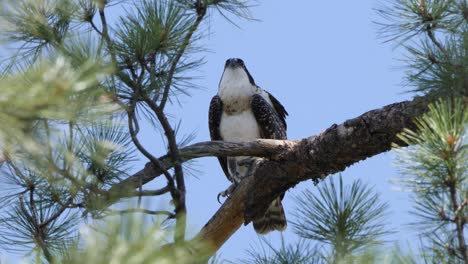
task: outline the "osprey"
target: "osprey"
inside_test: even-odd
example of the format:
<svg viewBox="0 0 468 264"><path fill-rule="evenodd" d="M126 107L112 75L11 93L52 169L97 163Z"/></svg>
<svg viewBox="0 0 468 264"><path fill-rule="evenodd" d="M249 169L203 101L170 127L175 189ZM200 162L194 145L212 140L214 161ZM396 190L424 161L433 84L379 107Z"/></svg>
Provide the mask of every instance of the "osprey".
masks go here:
<svg viewBox="0 0 468 264"><path fill-rule="evenodd" d="M223 74L220 81L218 93L211 100L209 111L209 125L211 140L219 140L235 142L241 142L250 141L261 138L270 139L286 139L286 123L285 119L288 114L279 101L269 93L257 86L242 60L237 58L233 58L226 61ZM239 157L217 157L226 176L233 184L225 191L219 194L223 196L229 195L242 179L252 174L255 169L256 162L259 158L243 156ZM253 222L254 228L257 233L265 234L273 230L284 230L287 225L285 216L281 201L284 193L273 201L262 218Z"/></svg>

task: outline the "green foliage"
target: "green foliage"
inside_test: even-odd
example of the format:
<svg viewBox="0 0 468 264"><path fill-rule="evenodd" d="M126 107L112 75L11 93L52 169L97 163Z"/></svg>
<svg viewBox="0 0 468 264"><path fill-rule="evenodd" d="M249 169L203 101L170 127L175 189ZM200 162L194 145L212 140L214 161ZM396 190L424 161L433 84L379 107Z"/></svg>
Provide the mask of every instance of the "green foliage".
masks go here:
<svg viewBox="0 0 468 264"><path fill-rule="evenodd" d="M318 247L311 247L309 243L304 239L300 240L293 244L286 244L282 235L281 238L281 246L277 249L265 238L259 236L260 242L259 248L254 247L247 251L250 258L239 260L243 263L256 264L287 264L289 263L306 264L322 263L324 257Z"/></svg>
<svg viewBox="0 0 468 264"><path fill-rule="evenodd" d="M429 106L430 111L421 117L416 119L417 132L409 130L406 130L398 137L406 144L415 146L407 148L396 148L397 160L402 172L406 177L402 179L402 182L407 184L415 192L424 194L429 193L442 193L447 187L447 176L453 176L457 183L462 183L466 181L467 165L465 161L467 157L466 136L466 125L468 121L468 114L463 103L459 100L452 101L439 101Z"/></svg>
<svg viewBox="0 0 468 264"><path fill-rule="evenodd" d="M21 194L19 201L8 207L9 209L5 216L0 219L0 242L3 248L13 252L29 252L32 248L39 251L43 250L45 255L50 255L54 252L73 242L76 235L76 227L79 218L76 213L68 209L64 209L54 204L54 201L47 201L47 197L35 194L30 197L25 197ZM55 216L61 215L59 218Z"/></svg>
<svg viewBox="0 0 468 264"><path fill-rule="evenodd" d="M464 236L466 232L466 225L465 220L468 216L468 205L467 201L468 193L468 153L466 132L468 121L468 112L464 103L460 99L455 100L439 101L429 106L430 111L416 120L417 132L405 130L399 137L405 144L414 146L404 149L396 149L398 163L404 176L399 182L410 189L414 195L413 199L415 204L414 211L420 220L413 225L419 229L424 238L428 253L434 260L455 263L462 261L468 261L466 251L466 244Z"/></svg>
<svg viewBox="0 0 468 264"><path fill-rule="evenodd" d="M117 263L134 264L153 263L206 263L206 258L201 254L193 254L192 250L196 249L198 253L203 252L203 246L199 244L193 244L175 245L167 246L167 241L170 240L168 232L160 228L160 224L150 224L137 217L119 217L89 225L82 225L80 228L80 237L82 243L73 245L68 252L62 252L61 256L54 259L51 263L94 263L98 264Z"/></svg>
<svg viewBox="0 0 468 264"><path fill-rule="evenodd" d="M129 163L135 159L134 149L131 144L131 140L124 126L112 120L110 121L95 122L90 126L82 128L78 127L76 129L80 136L79 147L76 151L76 155L96 181L101 184L110 185L118 181L127 176L131 168Z"/></svg>
<svg viewBox="0 0 468 264"><path fill-rule="evenodd" d="M136 63L143 60L144 61L150 56L160 56L165 55L170 56L183 44L185 35L191 28L193 21L193 17L188 14L181 6L172 1L142 1L141 6L135 10L137 12L128 12L127 17L121 18L116 34L117 37L115 47L117 55L123 59L128 58L136 61L127 61L124 63Z"/></svg>
<svg viewBox="0 0 468 264"><path fill-rule="evenodd" d="M38 57L43 49L49 47L58 47L66 37L72 21L72 17L77 8L73 1L69 0L61 0L57 1L51 0L23 0L21 1L2 1L1 6L1 15L7 22L6 26L2 29L3 33L3 38L8 41L19 41L24 43L20 51L21 55Z"/></svg>
<svg viewBox="0 0 468 264"><path fill-rule="evenodd" d="M304 191L301 196L296 197L297 208L294 215L296 220L292 222L293 230L301 237L318 241L327 244L331 246L331 256L338 259L343 259L368 247L379 243L379 237L389 233L386 229L386 224L384 220L388 205L379 201L379 195L373 192L371 188L359 181L352 182L351 186L344 186L340 175L338 187L332 179L328 180L318 187L318 194L315 194L308 190Z"/></svg>
<svg viewBox="0 0 468 264"><path fill-rule="evenodd" d="M164 135L159 143L164 153L169 149L176 151L179 146L184 146L191 136L179 139L177 133L180 123L173 125L165 105L177 102L179 94L188 95L188 88L193 88L193 73L204 61L196 54L204 49L196 45L198 40L203 37L203 22L213 8L237 17L250 18L247 1L229 0L204 1L146 0L119 7L129 12L115 19L108 16L114 5L120 5L124 1L78 0L28 0L10 1L0 1L0 44L15 50L1 63L0 88L3 92L0 101L0 209L0 246L8 250L33 251L36 262L58 262L57 255L75 250L59 261L74 263L88 260L92 263L106 263L122 255L119 261L140 263L161 261L194 263L199 259L186 259L185 230L185 201L184 167L177 165L173 171L164 171L166 185L155 190L125 188L109 191L115 184L128 177L134 160L143 156L152 162L152 166L160 167L155 156L139 141L140 121L143 116ZM118 228L113 223L106 234L84 240L98 243L96 247L82 247L77 241L76 224L90 215L95 218L133 212L161 215L176 221L174 240L185 249L174 248L167 254L154 248L164 240L155 240L150 235L161 231L156 223L152 231L138 233L138 241L133 241L134 237L111 235ZM174 212L140 208L142 196L166 195L171 197ZM118 199L138 196L138 208L118 210L108 208ZM195 255L203 255L203 249Z"/></svg>
<svg viewBox="0 0 468 264"><path fill-rule="evenodd" d="M111 68L113 73L115 73L115 67L109 66L113 64L111 64L111 60L109 56L103 52L104 47L103 49L102 45L99 45L99 40L95 38L92 34L88 33L84 33L68 37L66 42L62 43L60 49L60 53L67 57L73 66L79 68L83 64L90 61L102 66L107 65L107 68ZM104 89L110 92L107 86L105 86L103 82L108 79L103 79L101 85L106 88Z"/></svg>
<svg viewBox="0 0 468 264"><path fill-rule="evenodd" d="M125 175L122 171L127 168L131 155L128 151L128 136L117 123L107 120L118 109L101 85L112 72L112 67L101 64L100 60L85 57L80 61L70 61L69 56L58 54L49 59L42 59L24 71L13 72L13 68L5 72L0 80L0 85L3 95L0 101L0 119L2 123L0 130L0 137L2 156L2 166L0 176L0 203L2 210L0 214L0 239L2 247L8 250L26 252L32 248L42 253L48 259L76 238L76 228L79 218L77 208L81 207L90 188L96 190L97 183L105 185ZM105 180L99 181L98 176L104 169L108 173Z"/></svg>
<svg viewBox="0 0 468 264"><path fill-rule="evenodd" d="M408 70L406 80L408 85L414 87L412 91L430 95L434 98L454 96L466 96L468 89L466 79L468 75L468 3L464 0L398 0L389 2L376 9L385 22L379 22L381 36L388 41L394 41L398 46L402 45L408 54L404 61Z"/></svg>
<svg viewBox="0 0 468 264"><path fill-rule="evenodd" d="M383 3L376 10L379 15L387 21L387 23L379 22L382 27L380 33L383 38L390 40L399 40L401 44L416 36L429 30L436 30L445 34L457 34L466 32L468 19L467 12L468 7L466 1L462 0L388 0L380 2Z"/></svg>
<svg viewBox="0 0 468 264"><path fill-rule="evenodd" d="M192 36L194 32L194 23L196 18L191 11L174 1L149 1L145 0L121 18L115 31L116 36L112 46L115 53L118 66L123 70L119 77L122 83L119 87L119 92L126 96L131 96L136 86L156 101L161 100L166 96L173 98L181 94L187 95L189 89L195 86L190 82L192 79L187 73L198 67L204 62L200 59L189 59L189 55L193 56L195 52L202 51L194 45L200 36ZM164 95L168 82L172 85L168 95ZM179 58L178 55L183 48L184 50L183 56ZM192 35L189 43L186 39L188 35ZM140 70L141 75L137 77L135 73ZM147 106L143 103L142 108L148 110ZM178 67L173 67L175 62Z"/></svg>
<svg viewBox="0 0 468 264"><path fill-rule="evenodd" d="M406 46L407 51L412 55L407 58L407 64L409 69L408 73L407 80L410 85L415 87L414 92L428 93L434 98L449 96L466 96L467 87L466 78L468 75L468 31L462 35L453 35L445 40L444 44L444 49L442 50L432 45L428 40L422 40L420 45Z"/></svg>
<svg viewBox="0 0 468 264"><path fill-rule="evenodd" d="M254 0L247 1L241 0L230 0L226 1L214 0L204 0L208 5L212 5L224 18L232 24L236 26L236 24L230 16L237 18L243 18L247 20L255 20L250 12L250 8L256 5L258 1Z"/></svg>
<svg viewBox="0 0 468 264"><path fill-rule="evenodd" d="M114 111L115 107L106 102L103 90L99 88L99 83L106 74L110 73L110 69L89 60L75 69L66 58L59 56L51 61L43 61L36 66L21 73L4 75L0 80L3 95L0 101L0 119L3 125L0 129L0 140L2 144L2 151L11 155L20 148L25 147L29 153L39 153L43 150L40 146L42 142L35 142L31 137L35 129L39 127L38 120L70 121L75 122L93 119L101 115Z"/></svg>
<svg viewBox="0 0 468 264"><path fill-rule="evenodd" d="M391 232L387 230L384 219L387 214L388 204L380 202L379 194L372 192L372 188L366 185L359 180L355 181L349 186L345 186L340 175L338 184L331 178L321 183L318 187L317 193L307 190L295 198L297 206L294 211L294 218L291 222L294 232L302 238L298 243L286 245L283 239L281 246L278 250L266 240L262 239L261 248L247 251L251 258L243 260L247 263L377 263L389 255L380 253L377 246L383 242L378 239Z"/></svg>
<svg viewBox="0 0 468 264"><path fill-rule="evenodd" d="M404 131L399 138L407 145L413 146L406 149L397 149L397 160L405 177L400 179L400 183L409 188L414 194L414 211L421 221L413 224L421 231L422 243L426 247L421 254L428 262L439 263L447 263L468 262L467 248L465 240L467 207L466 203L468 194L466 176L467 167L466 138L465 134L467 121L466 102L468 87L468 3L463 0L451 0L447 1L437 0L399 0L382 7L377 10L389 24L381 23L381 32L384 37L404 47L408 54L405 60L408 68L406 79L409 85L415 87L412 91L422 93L437 103L430 106L430 112L416 120L417 131Z"/></svg>

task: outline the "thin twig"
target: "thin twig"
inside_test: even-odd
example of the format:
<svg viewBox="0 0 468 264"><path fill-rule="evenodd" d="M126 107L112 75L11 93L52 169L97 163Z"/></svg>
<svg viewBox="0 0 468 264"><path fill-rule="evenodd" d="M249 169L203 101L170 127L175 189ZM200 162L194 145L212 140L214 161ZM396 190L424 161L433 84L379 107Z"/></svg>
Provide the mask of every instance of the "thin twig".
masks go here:
<svg viewBox="0 0 468 264"><path fill-rule="evenodd" d="M137 136L137 132L134 126L134 120L136 120L135 115L134 109L135 105L134 99L131 103L130 108L127 112L128 116L128 124L131 138L133 142L137 148L144 156L148 158L153 165L161 169L168 182L168 187L172 196L174 200L177 196L176 188L175 187L174 180L167 170L164 167L159 160L146 150L140 142ZM143 184L141 181L141 185Z"/></svg>
<svg viewBox="0 0 468 264"><path fill-rule="evenodd" d="M160 210L155 210L157 211L139 208L129 208L131 209L119 210L110 210L106 211L106 216L113 215L119 215L131 213L141 213L155 215L165 215L173 218L174 214L168 211Z"/></svg>
<svg viewBox="0 0 468 264"><path fill-rule="evenodd" d="M131 138L137 149L157 167L162 169L164 174L169 182L169 186L173 186L173 181L172 177L166 169L164 169L164 168L159 160L146 150L140 142L137 136L137 133L134 126L135 115L134 114L134 109L130 109L128 112L128 124Z"/></svg>
<svg viewBox="0 0 468 264"><path fill-rule="evenodd" d="M106 16L105 17L104 4L103 6L99 8L99 13L101 21L102 27L102 32L101 36L103 37L107 44L113 65L117 66L117 59L113 48L113 44L111 39L109 33ZM123 73L119 72L116 74L121 77ZM122 79L124 78L119 78Z"/></svg>
<svg viewBox="0 0 468 264"><path fill-rule="evenodd" d="M155 196L162 195L169 192L170 191L170 187L168 186L164 186L166 187L156 190L142 190L134 193L133 195L136 196Z"/></svg>
<svg viewBox="0 0 468 264"><path fill-rule="evenodd" d="M468 201L466 198L459 206L457 210L455 211L455 215L459 215L462 211L464 208L464 207L468 205Z"/></svg>
<svg viewBox="0 0 468 264"><path fill-rule="evenodd" d="M437 40L433 32L433 28L429 23L426 27L426 31L428 35L431 40L444 55L447 55L447 53L445 49L441 43Z"/></svg>
<svg viewBox="0 0 468 264"><path fill-rule="evenodd" d="M175 133L170 124L166 116L163 112L162 108L158 107L155 102L150 99L146 94L143 98L156 115L164 130L168 142L170 153L174 167L175 180L177 185L177 192L173 196L176 203L176 209L175 209L177 221L176 224L176 231L175 238L176 242L180 242L184 241L186 225L185 220L186 209L185 200L185 195L186 191L181 160L179 154L179 150L177 145Z"/></svg>
<svg viewBox="0 0 468 264"><path fill-rule="evenodd" d="M163 127L167 140L168 138L169 147L174 164L175 164L174 169L178 192L178 196L176 200L176 218L175 243L185 241L186 219L186 208L185 199L186 189L183 174L183 172L178 149L176 142L175 134L166 117L164 114L164 109L168 99L170 88L172 84L173 78L179 62L186 50L194 33L197 29L204 17L206 13L207 8L202 1L198 0L197 1L195 6L197 14L197 19L185 37L182 45L176 54L175 58L173 59L171 67L168 73L162 97L158 107L148 96L144 99L150 106L155 113Z"/></svg>
<svg viewBox="0 0 468 264"><path fill-rule="evenodd" d="M100 31L92 20L89 21L89 22L93 29L102 37L103 37L103 33Z"/></svg>
<svg viewBox="0 0 468 264"><path fill-rule="evenodd" d="M442 208L439 212L438 214L441 219L442 220L444 221L455 222L453 218L452 220L450 217L449 218L445 212L446 211Z"/></svg>
<svg viewBox="0 0 468 264"><path fill-rule="evenodd" d="M104 38L108 43L109 47L113 46L112 45L111 40L109 35L107 22L104 10L104 7L100 8L99 9L99 13L101 21L102 27L102 35Z"/></svg>
<svg viewBox="0 0 468 264"><path fill-rule="evenodd" d="M30 224L34 225L34 231L33 238L37 245L43 252L45 257L49 263L53 263L53 257L48 248L47 249L47 244L44 240L44 233L37 221L37 216L32 216L28 211L24 203L24 198L21 194L19 198L20 202L20 207L23 213L28 220ZM32 191L33 190L29 189L30 193L30 211L35 215L36 215L33 200L34 202Z"/></svg>
<svg viewBox="0 0 468 264"><path fill-rule="evenodd" d="M454 219L456 227L456 230L459 247L458 248L459 252L464 260L465 264L468 264L468 253L467 246L465 241L464 232L464 215L459 215L462 211L458 209L465 207L463 205L466 201L459 205L457 197L458 194L456 186L456 177L453 171L449 169L448 178L447 184L449 188L451 203L452 203L453 211L455 212Z"/></svg>
<svg viewBox="0 0 468 264"><path fill-rule="evenodd" d="M46 220L41 223L40 222L40 227L42 228L47 226L48 225L53 221L54 221L68 208L71 203L73 199L71 198L64 204L62 204L60 209L55 212L55 213Z"/></svg>
<svg viewBox="0 0 468 264"><path fill-rule="evenodd" d="M202 2L198 0L196 5L197 13L197 18L193 25L185 37L182 45L177 52L167 76L162 98L159 106L163 110L166 104L169 95L169 91L172 84L173 77L177 68L177 66L187 47L190 43L190 41L194 33L197 29L204 17L206 13L206 6Z"/></svg>
<svg viewBox="0 0 468 264"><path fill-rule="evenodd" d="M108 193L104 190L98 188L92 184L85 182L87 181L80 180L75 177L68 172L67 170L61 169L54 163L50 161L50 165L49 168L53 171L59 174L65 178L69 180L76 186L89 189L91 191L98 194L105 194Z"/></svg>
<svg viewBox="0 0 468 264"><path fill-rule="evenodd" d="M137 119L135 115L135 110L137 99L145 92L141 90L141 85L145 72L145 67L141 67L141 71L138 77L133 66L128 64L128 67L134 80L135 80L134 85L129 87L134 91L132 97L130 100L130 104L127 111L128 119L128 126L130 131L130 135L132 140L134 144L141 153L150 160L151 163L162 170L168 182L168 187L172 197L176 201L178 197L178 193L174 183L174 179L173 178L156 157L153 156L140 142L137 136L139 132L139 127ZM141 192L143 183L141 177L139 187ZM141 198L139 198L138 203L140 206L141 202Z"/></svg>
<svg viewBox="0 0 468 264"><path fill-rule="evenodd" d="M19 197L20 205L21 210L24 215L28 220L30 223L34 223L34 219L32 217L29 213L24 203L24 197L22 193Z"/></svg>
<svg viewBox="0 0 468 264"><path fill-rule="evenodd" d="M33 222L31 222L35 224L39 222L36 212L36 210L34 198L34 191L35 187L33 184L29 190L29 204L30 210L32 214L31 214Z"/></svg>

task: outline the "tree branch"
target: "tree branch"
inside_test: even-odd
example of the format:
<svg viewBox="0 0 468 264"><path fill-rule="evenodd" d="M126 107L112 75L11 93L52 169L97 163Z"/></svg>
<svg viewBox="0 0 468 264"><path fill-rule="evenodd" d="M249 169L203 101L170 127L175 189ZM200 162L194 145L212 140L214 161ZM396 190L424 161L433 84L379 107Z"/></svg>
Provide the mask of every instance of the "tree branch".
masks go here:
<svg viewBox="0 0 468 264"><path fill-rule="evenodd" d="M400 143L396 135L405 128L414 129L413 118L427 111L427 105L421 100L415 100L392 104L380 109L370 111L356 118L347 121L339 125L334 125L320 134L297 142L291 151L277 160L265 161L259 165L253 177L246 178L237 188L232 195L202 229L195 239L203 244L209 244L213 253L220 248L225 241L240 227L242 223L246 224L262 216L273 199L300 182L310 179L316 182L328 175L342 171L347 167L357 162L389 150L393 142Z"/></svg>
<svg viewBox="0 0 468 264"><path fill-rule="evenodd" d="M393 141L403 146L404 142L398 141L397 134L405 128L416 129L412 119L427 111L427 102L421 97L414 100L391 104L382 108L370 111L339 125L335 124L318 135L300 140L259 140L244 143L216 142L204 142L195 144L179 150L181 161L185 161L196 158L210 156L255 156L269 158L260 163L253 177L246 178L237 188L232 195L202 229L195 239L200 239L205 245L210 244L214 253L244 222L246 224L262 215L273 199L299 182L311 179L317 182L328 175L342 171L347 167L357 162L389 150ZM112 187L109 192L117 192L122 189L138 188L141 178L145 184L163 173L149 163L142 170ZM171 157L167 155L159 158L166 169L173 166Z"/></svg>
<svg viewBox="0 0 468 264"><path fill-rule="evenodd" d="M162 195L166 193L170 192L170 188L169 185L166 186L160 189L156 190L144 190L138 191L133 194L133 196L155 196Z"/></svg>
<svg viewBox="0 0 468 264"><path fill-rule="evenodd" d="M241 155L264 157L275 157L290 150L297 141L285 140L260 139L250 142L236 143L232 142L216 141L201 142L179 149L179 155L182 163L197 158L213 156L243 156ZM143 169L131 176L112 186L108 191L111 194L111 198L119 199L120 198L119 194L124 194L126 190L132 190L139 187L140 183L140 178L143 185L151 181L162 174L164 171L150 162L148 162ZM159 158L161 166L168 169L172 168L174 164L170 155L165 155ZM114 200L110 202L115 202L118 200Z"/></svg>
<svg viewBox="0 0 468 264"><path fill-rule="evenodd" d="M116 215L120 215L134 213L138 213L154 215L164 215L170 218L174 218L175 217L174 214L168 211L157 211L145 209L137 208L129 208L131 209L119 210L111 210L107 211L104 217L107 216Z"/></svg>
<svg viewBox="0 0 468 264"><path fill-rule="evenodd" d="M179 149L177 145L175 132L172 128L162 108L160 107L146 95L143 93L143 99L155 114L163 129L167 140L170 152L169 155L174 168L174 176L177 187L177 191L172 194L175 204L176 220L176 229L175 238L176 242L181 242L185 240L186 221L185 217L186 213L186 205L185 200L186 190L183 175L182 163L179 156ZM140 184L144 184L143 178L140 178Z"/></svg>
<svg viewBox="0 0 468 264"><path fill-rule="evenodd" d="M207 7L200 1L196 1L196 7L197 17L194 23L186 35L180 48L177 52L172 62L172 64L167 76L165 85L164 86L163 94L159 105L162 110L164 109L169 96L170 87L171 87L174 75L176 71L178 63L184 54L186 49L189 45L192 37L202 21L206 13Z"/></svg>
<svg viewBox="0 0 468 264"><path fill-rule="evenodd" d="M184 38L182 45L177 52L167 76L162 98L158 106L156 105L156 101L152 101L148 96L145 100L156 115L164 130L169 146L172 162L175 164L174 169L174 175L177 186L177 195L174 197L176 218L175 237L175 242L181 242L185 241L186 225L186 214L187 210L186 205L186 190L182 167L179 155L179 150L176 141L175 133L164 115L164 109L169 96L169 92L178 63L184 54L186 49L189 45L193 35L203 19L206 13L206 6L199 0L197 1L196 7L197 17L194 23Z"/></svg>

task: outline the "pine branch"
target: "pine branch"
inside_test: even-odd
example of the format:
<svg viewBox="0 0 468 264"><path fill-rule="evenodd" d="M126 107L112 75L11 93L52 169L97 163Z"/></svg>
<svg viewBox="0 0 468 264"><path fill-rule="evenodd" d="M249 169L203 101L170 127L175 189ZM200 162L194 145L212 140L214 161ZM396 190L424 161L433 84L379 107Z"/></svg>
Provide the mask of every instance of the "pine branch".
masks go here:
<svg viewBox="0 0 468 264"><path fill-rule="evenodd" d="M33 192L33 188L28 191L30 192L29 211L31 211L31 215L25 205L23 195L19 196L20 203L20 207L22 212L28 220L31 225L33 226L34 230L33 238L36 245L38 247L43 251L45 257L49 263L53 263L53 257L51 253L45 240L46 235L44 231L45 227L40 224L36 214L36 209L33 196L34 196Z"/></svg>
<svg viewBox="0 0 468 264"><path fill-rule="evenodd" d="M91 26L96 32L96 33L102 37L104 37L103 32L102 32L98 29L96 25L92 20L92 18L89 22Z"/></svg>
<svg viewBox="0 0 468 264"><path fill-rule="evenodd" d="M133 75L134 79L138 79L136 87L132 88L134 92L132 97L127 111L128 121L128 126L130 131L130 135L132 140L134 144L137 148L144 156L148 158L153 165L159 168L165 176L168 182L167 186L170 192L173 199L177 199L177 191L172 177L169 173L157 158L153 156L150 152L146 150L137 137L137 135L139 132L139 128L138 121L135 114L136 98L142 96L143 92L141 90L141 83L142 77L144 73L144 67L141 71L140 77L136 77L133 67L130 64L129 68ZM165 126L163 126L164 129L168 129L172 130L166 118ZM139 187L142 188L143 183L141 177L139 180ZM175 144L175 135L170 143ZM162 117L160 118L166 117L161 113ZM151 102L156 107L155 103Z"/></svg>
<svg viewBox="0 0 468 264"><path fill-rule="evenodd" d="M133 194L133 196L156 196L164 194L170 192L170 187L168 186L166 186L162 188L157 190L144 190L138 191Z"/></svg>
<svg viewBox="0 0 468 264"><path fill-rule="evenodd" d="M304 139L296 143L291 152L287 154L280 161L267 161L259 165L254 176L246 179L240 184L232 195L202 229L196 238L204 242L210 243L215 251L240 227L242 223L246 224L264 214L268 206L275 197L302 181L310 179L317 181L327 175L339 172L359 161L386 151L390 149L391 143L397 141L396 135L404 128L414 128L413 118L427 111L427 107L423 100L418 99L392 104L380 109L370 111L356 118L347 121L342 124L333 126L316 136Z"/></svg>
<svg viewBox="0 0 468 264"><path fill-rule="evenodd" d="M201 1L197 1L195 8L197 17L186 33L180 46L175 51L165 83L162 97L159 105L147 95L142 89L142 82L145 76L145 71L148 67L146 60L139 60L141 68L139 76L131 63L127 63L127 67L133 79L126 85L133 90L133 95L130 104L130 109L128 112L128 121L131 137L137 148L157 167L163 172L167 179L169 188L171 188L171 196L175 203L175 212L177 217L175 239L177 241L183 241L185 236L186 223L185 218L186 211L185 194L186 190L181 162L178 153L178 148L175 133L164 112L164 108L167 102L175 73L177 71L179 62L186 52L187 47L191 44L193 35L198 28L206 13L207 8ZM157 118L163 129L167 139L171 156L171 162L174 163L174 177L171 177L164 167L140 144L137 138L138 130L138 124L135 115L135 110L136 98L142 97ZM112 41L110 37L104 10L105 3L100 3L99 10L99 15L101 19L102 29L101 34L106 43L114 63L116 62L116 56ZM126 79L123 72L119 71L117 75L123 82ZM149 73L153 79L155 67L149 67L153 70ZM152 56L151 63L154 63L156 52ZM140 177L139 181L140 187L143 181Z"/></svg>
<svg viewBox="0 0 468 264"><path fill-rule="evenodd" d="M200 0L198 0L196 6L197 18L185 37L182 45L179 49L173 61L167 77L162 98L159 106L147 97L145 101L149 104L150 108L154 111L163 128L169 144L169 147L175 167L174 171L177 188L177 194L175 198L176 202L176 206L175 210L177 221L176 220L175 242L182 242L185 240L186 226L186 212L187 212L185 199L186 195L186 190L182 167L180 160L178 147L176 143L175 133L171 126L170 126L164 113L164 108L169 96L169 92L178 63L184 54L186 49L189 45L192 37L195 32L204 18L207 8Z"/></svg>
<svg viewBox="0 0 468 264"><path fill-rule="evenodd" d="M212 141L198 143L179 149L180 162L185 162L197 158L213 156L240 156L245 155L249 156L268 157L277 158L281 153L285 153L293 150L293 147L300 141L288 140L259 139L254 141L240 143L236 142ZM148 183L163 173L162 169L150 162L148 162L143 169L131 176L112 186L108 191L112 200L108 201L111 203L117 202L119 198L124 197L118 194L126 195L125 190L134 189L139 187L141 181L143 185ZM171 156L168 154L159 158L161 166L169 169L174 166L172 160Z"/></svg>
<svg viewBox="0 0 468 264"><path fill-rule="evenodd" d="M204 18L205 14L206 14L207 8L200 0L197 0L196 5L197 18L187 34L184 39L183 43L177 52L167 76L161 101L159 105L161 109L164 109L166 103L169 96L170 87L171 87L174 75L177 69L178 63L184 54L186 49L189 45L192 37L195 32Z"/></svg>
<svg viewBox="0 0 468 264"><path fill-rule="evenodd" d="M41 223L40 222L40 227L43 228L45 228L54 221L62 215L67 208L69 208L69 206L71 203L72 199L70 199L65 205L61 205L60 209Z"/></svg>
<svg viewBox="0 0 468 264"><path fill-rule="evenodd" d="M157 211L145 209L137 208L129 208L131 209L119 210L111 210L107 211L105 215L102 217L113 215L120 215L132 213L140 213L154 215L164 215L168 217L169 218L173 218L175 217L174 214L168 211Z"/></svg>
<svg viewBox="0 0 468 264"><path fill-rule="evenodd" d="M445 56L447 53L445 49L441 43L437 40L435 36L432 28L431 25L427 25L426 30L427 33L430 39Z"/></svg>
<svg viewBox="0 0 468 264"><path fill-rule="evenodd" d="M294 186L299 182L311 179L315 181L322 179L327 175L342 171L347 167L357 162L389 150L393 141L401 144L396 135L405 128L414 129L413 118L427 111L427 102L422 98L417 98L412 101L406 101L389 105L379 109L373 110L339 125L335 124L320 134L298 141L265 140L243 143L216 142L208 143L199 143L179 150L181 161L186 161L194 158L206 156L235 156L248 155L273 158L269 161L266 160L260 164L254 176L246 179L240 184L232 195L202 229L196 238L212 245L213 252L219 248L243 223L246 224L263 214L274 197ZM148 163L143 170L112 187L108 192L115 193L119 190L139 187L140 177L145 184L162 173ZM160 157L161 162L168 168L172 166L170 156ZM249 196L253 192L255 197ZM249 191L255 189L255 192Z"/></svg>
<svg viewBox="0 0 468 264"><path fill-rule="evenodd" d="M174 198L176 202L176 206L175 210L177 218L176 227L175 242L182 242L185 240L186 220L186 200L185 202L186 192L185 183L183 175L182 163L180 160L180 156L178 146L177 146L175 133L170 125L168 120L162 109L152 102L150 104L149 100L146 100L150 107L156 114L158 119L162 126L169 144L170 156L172 161L174 165L174 169L175 179L177 186L177 191L173 198Z"/></svg>
<svg viewBox="0 0 468 264"><path fill-rule="evenodd" d="M197 158L213 156L249 156L266 157L276 159L289 155L297 150L298 145L303 144L307 140L319 137L322 134L305 139L299 140L281 140L261 139L249 142L236 143L232 142L217 141L201 142L179 149L180 162L185 162ZM351 122L361 122L361 128L368 126L372 126L379 125L383 127L387 126L392 129L386 132L384 128L378 130L374 129L367 133L363 134L353 133L356 142L364 140L370 136L369 133L376 137L390 137L396 140L395 136L401 129L412 125L411 119L427 110L426 105L421 97L412 101L406 101L389 105L382 109L374 110L354 119L349 120L339 126L335 124L326 131L336 132L341 129L340 133L345 132L342 127ZM134 189L139 186L140 178L144 185L164 173L148 161L145 167L133 175L112 186L107 192L116 195L123 190ZM387 146L389 139L382 141L376 140L375 145L366 145L363 152L371 152L375 155L388 150L390 146ZM375 120L380 124L366 124L367 120L362 118L371 113L379 113L382 120ZM169 169L173 167L170 154L167 154L159 158L163 167ZM319 148L327 147L328 142L323 142L318 139L317 143ZM343 149L343 146L338 146L338 149ZM350 156L355 156L353 150ZM391 117L395 120L386 120ZM373 156L370 154L365 157Z"/></svg>
<svg viewBox="0 0 468 264"><path fill-rule="evenodd" d="M104 38L108 44L109 47L112 51L112 43L109 35L107 21L104 10L104 6L103 6L99 8L99 13L101 21L102 26L102 30L101 34Z"/></svg>
<svg viewBox="0 0 468 264"><path fill-rule="evenodd" d="M453 211L455 212L454 216L454 220L456 227L456 232L459 246L458 250L462 258L466 264L468 264L468 252L464 234L464 215L459 213L462 213L461 208L463 208L466 203L466 200L459 205L457 197L458 194L456 184L456 179L454 175L449 175L449 179L450 178L454 180L451 180L449 185L450 199L453 207Z"/></svg>

